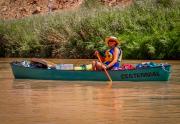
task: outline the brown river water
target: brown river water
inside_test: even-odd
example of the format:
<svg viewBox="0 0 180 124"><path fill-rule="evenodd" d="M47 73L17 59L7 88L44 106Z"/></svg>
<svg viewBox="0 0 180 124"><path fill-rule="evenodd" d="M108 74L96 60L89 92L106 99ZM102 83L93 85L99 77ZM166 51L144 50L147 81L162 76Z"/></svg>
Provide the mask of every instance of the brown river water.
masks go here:
<svg viewBox="0 0 180 124"><path fill-rule="evenodd" d="M112 88L107 88L107 82L80 81L53 81L31 80L18 80L14 79L9 63L10 62L17 59L12 58L8 59L0 58L0 124L179 124L180 122L180 61L165 61L157 60L152 62L166 62L172 65L172 71L170 80L166 82L113 82ZM64 60L52 59L51 61L58 63L63 63L84 64L88 63L93 60ZM133 64L142 62L144 60L124 60L123 63L133 63Z"/></svg>

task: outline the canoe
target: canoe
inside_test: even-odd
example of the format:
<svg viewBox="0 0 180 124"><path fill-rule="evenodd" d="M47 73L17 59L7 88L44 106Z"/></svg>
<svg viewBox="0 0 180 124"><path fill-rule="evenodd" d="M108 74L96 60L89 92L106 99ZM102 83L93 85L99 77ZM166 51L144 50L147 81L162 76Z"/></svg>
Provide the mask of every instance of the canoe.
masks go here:
<svg viewBox="0 0 180 124"><path fill-rule="evenodd" d="M69 80L88 81L107 81L108 79L106 75L103 71L96 71L76 70L64 70L50 69L36 68L26 67L18 65L11 63L12 70L14 75L15 79L30 79L49 80ZM122 70L124 71L116 70L110 70L108 71L113 81L165 81L169 80L170 77L171 65L166 64L161 66L145 68L132 70Z"/></svg>

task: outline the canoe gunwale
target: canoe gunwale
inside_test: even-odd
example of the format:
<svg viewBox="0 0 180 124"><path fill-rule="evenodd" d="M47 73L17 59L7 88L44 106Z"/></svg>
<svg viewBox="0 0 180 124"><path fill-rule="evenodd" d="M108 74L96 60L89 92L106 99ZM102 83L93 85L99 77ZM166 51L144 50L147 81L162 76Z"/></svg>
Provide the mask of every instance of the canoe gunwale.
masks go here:
<svg viewBox="0 0 180 124"><path fill-rule="evenodd" d="M93 70L65 70L55 69L51 68L53 69L49 68L51 69L41 68L36 68L26 67L18 65L14 65L13 63L10 63L11 67L14 66L18 66L19 67L33 69L38 70L36 69L41 70L50 70L61 71L65 71L63 72L67 71L68 73L68 71L75 72L103 72L105 71L97 70L99 71ZM172 72L167 70L164 68L172 65L169 64L165 64L167 65L163 65L152 67L148 67L144 68L146 67L138 69L134 69L128 70L129 69L125 70L106 70L109 72L116 72L119 71L117 72L131 71L144 70L156 68L162 67L163 70L169 73L170 73Z"/></svg>

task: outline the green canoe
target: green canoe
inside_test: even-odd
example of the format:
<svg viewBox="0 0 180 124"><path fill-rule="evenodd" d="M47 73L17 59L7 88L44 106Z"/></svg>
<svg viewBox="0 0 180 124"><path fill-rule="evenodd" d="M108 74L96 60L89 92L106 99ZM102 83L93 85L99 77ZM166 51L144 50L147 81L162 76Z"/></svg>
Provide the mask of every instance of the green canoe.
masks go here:
<svg viewBox="0 0 180 124"><path fill-rule="evenodd" d="M70 70L64 70L48 69L36 68L24 67L19 65L13 64L11 64L12 70L15 78L18 79L31 79L50 80L77 80L82 81L80 80L93 81L107 81L108 79L103 71L86 71L80 70L82 71ZM133 70L122 70L124 71L116 70L112 70L108 71L113 81L165 81L169 80L170 76L171 66L169 65L163 65L165 66L161 66L145 68Z"/></svg>

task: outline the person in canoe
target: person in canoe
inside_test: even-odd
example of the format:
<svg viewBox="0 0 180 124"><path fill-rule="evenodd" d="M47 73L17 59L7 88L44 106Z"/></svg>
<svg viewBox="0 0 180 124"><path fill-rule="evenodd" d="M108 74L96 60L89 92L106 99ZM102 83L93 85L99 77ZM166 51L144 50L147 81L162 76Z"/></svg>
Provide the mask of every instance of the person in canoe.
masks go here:
<svg viewBox="0 0 180 124"><path fill-rule="evenodd" d="M100 55L99 51L95 51L95 55L98 56L99 56L99 57L103 63L103 64L99 61L94 61L92 62L92 66L93 70L100 70L104 69L113 70L118 70L120 66L122 58L122 51L120 47L119 49L118 45L120 45L120 43L118 39L115 37L112 36L105 38L105 41L109 48L109 49L105 51L105 55L104 57Z"/></svg>

